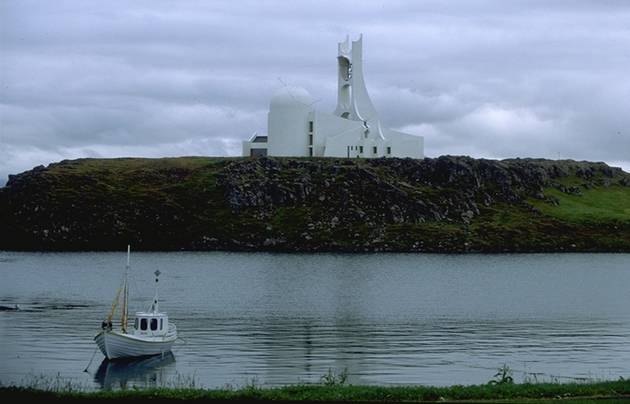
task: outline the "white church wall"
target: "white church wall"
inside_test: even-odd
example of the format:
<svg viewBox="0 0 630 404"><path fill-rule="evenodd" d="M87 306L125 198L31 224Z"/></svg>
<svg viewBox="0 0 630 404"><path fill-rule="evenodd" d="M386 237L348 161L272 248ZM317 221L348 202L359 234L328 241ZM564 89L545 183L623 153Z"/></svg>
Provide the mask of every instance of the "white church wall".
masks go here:
<svg viewBox="0 0 630 404"><path fill-rule="evenodd" d="M360 139L363 132L362 125L358 125L334 136L326 137L326 142L324 156L327 157L362 157L361 150L362 143Z"/></svg>
<svg viewBox="0 0 630 404"><path fill-rule="evenodd" d="M251 154L251 143L248 139L247 141L242 141L242 156L250 156Z"/></svg>
<svg viewBox="0 0 630 404"><path fill-rule="evenodd" d="M310 108L302 104L296 103L289 106L272 106L268 116L268 154L272 156L308 156L308 125Z"/></svg>
<svg viewBox="0 0 630 404"><path fill-rule="evenodd" d="M267 144L267 136L259 134L258 132L254 132L248 141L242 141L242 155L255 157L268 155Z"/></svg>
<svg viewBox="0 0 630 404"><path fill-rule="evenodd" d="M364 147L364 152L362 157L369 158L376 158L385 156L386 149L382 140L373 138L368 138L363 141Z"/></svg>
<svg viewBox="0 0 630 404"><path fill-rule="evenodd" d="M404 133L389 129L384 129L385 134L391 142L391 157L397 157L424 158L424 138L422 137Z"/></svg>
<svg viewBox="0 0 630 404"><path fill-rule="evenodd" d="M347 157L347 146L354 145L358 145L362 126L360 122L348 120L331 114L315 112L314 130L315 136L314 142L316 147L316 156L324 156ZM333 142L326 139L338 137L341 135L347 135L342 137ZM351 133L350 137L346 136ZM339 146L332 146L333 144Z"/></svg>

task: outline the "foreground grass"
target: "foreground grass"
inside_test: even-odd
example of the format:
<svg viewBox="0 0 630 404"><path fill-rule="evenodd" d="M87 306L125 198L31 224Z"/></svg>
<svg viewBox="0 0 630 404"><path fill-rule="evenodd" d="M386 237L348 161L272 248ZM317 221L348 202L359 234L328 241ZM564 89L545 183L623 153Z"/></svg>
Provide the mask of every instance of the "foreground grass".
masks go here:
<svg viewBox="0 0 630 404"><path fill-rule="evenodd" d="M630 400L630 380L621 380L592 383L581 383L491 384L467 386L434 387L426 386L409 386L395 387L338 385L300 385L275 388L264 388L254 385L238 389L163 388L134 390L88 392L80 391L61 391L41 390L25 387L0 387L0 397L15 399L10 401L36 399L115 400L203 400L224 401L228 400L267 401L288 401L385 402L485 401L496 402L533 402L552 399L560 399L564 402L584 403L604 400L608 403Z"/></svg>

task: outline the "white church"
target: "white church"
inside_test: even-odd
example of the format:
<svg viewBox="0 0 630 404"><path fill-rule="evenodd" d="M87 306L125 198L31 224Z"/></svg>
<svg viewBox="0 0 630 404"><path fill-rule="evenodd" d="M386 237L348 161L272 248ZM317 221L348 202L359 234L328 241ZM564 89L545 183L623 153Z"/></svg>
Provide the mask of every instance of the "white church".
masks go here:
<svg viewBox="0 0 630 404"><path fill-rule="evenodd" d="M424 158L423 137L404 133L382 127L375 109L371 101L364 83L362 61L362 36L357 40L350 43L349 39L338 44L338 94L337 107L332 114L318 111L313 108L314 101L305 89L297 87L284 87L271 98L268 116L268 136L255 134L247 141L243 141L243 156L277 156L356 157L366 158L387 157L401 157Z"/></svg>

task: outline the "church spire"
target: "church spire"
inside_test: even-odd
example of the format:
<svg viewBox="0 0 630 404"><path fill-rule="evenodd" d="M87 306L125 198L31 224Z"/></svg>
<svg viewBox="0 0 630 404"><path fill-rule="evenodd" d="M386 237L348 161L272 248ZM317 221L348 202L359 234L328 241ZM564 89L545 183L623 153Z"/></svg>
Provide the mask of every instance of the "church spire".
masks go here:
<svg viewBox="0 0 630 404"><path fill-rule="evenodd" d="M366 137L382 136L380 125L377 114L367 91L363 76L362 55L362 33L357 40L351 42L348 36L345 41L338 43L338 95L337 106L334 112L335 115L351 120L362 121L365 129Z"/></svg>

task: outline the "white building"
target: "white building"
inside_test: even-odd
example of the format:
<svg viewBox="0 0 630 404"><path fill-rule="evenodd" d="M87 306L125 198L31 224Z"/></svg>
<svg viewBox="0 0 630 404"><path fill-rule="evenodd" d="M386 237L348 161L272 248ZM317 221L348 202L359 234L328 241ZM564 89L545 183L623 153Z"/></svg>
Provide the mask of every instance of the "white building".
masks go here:
<svg viewBox="0 0 630 404"><path fill-rule="evenodd" d="M337 107L332 114L317 111L312 107L313 101L306 89L295 87L285 87L278 91L271 99L268 117L268 136L260 135L256 133L247 141L243 141L243 156L313 156L336 157L400 157L423 158L423 137L407 134L382 127L375 109L370 99L363 79L362 56L362 36L356 41L338 43L338 94Z"/></svg>

